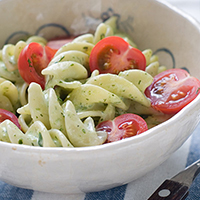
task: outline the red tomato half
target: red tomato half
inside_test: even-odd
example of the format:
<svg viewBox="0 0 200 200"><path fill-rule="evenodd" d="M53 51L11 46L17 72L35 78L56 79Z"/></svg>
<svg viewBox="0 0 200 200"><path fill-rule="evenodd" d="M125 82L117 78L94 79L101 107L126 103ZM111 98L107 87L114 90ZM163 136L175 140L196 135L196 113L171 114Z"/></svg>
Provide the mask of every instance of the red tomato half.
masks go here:
<svg viewBox="0 0 200 200"><path fill-rule="evenodd" d="M94 47L91 52L90 59L90 70L93 71L97 69L101 73L110 73L117 74L121 71L127 70L130 69L136 69L145 70L146 66L146 60L142 52L139 50L130 46L125 40L120 37L116 36L111 36L103 39L98 42Z"/></svg>
<svg viewBox="0 0 200 200"><path fill-rule="evenodd" d="M20 129L21 128L19 124L18 119L13 113L3 109L0 109L0 123L7 119L11 121Z"/></svg>
<svg viewBox="0 0 200 200"><path fill-rule="evenodd" d="M113 120L104 121L97 125L96 130L99 131L105 131L108 133L108 137L106 142L108 143L120 140L137 135L138 135L148 130L147 124L144 119L139 116L135 114L129 113L125 114L124 114L117 117Z"/></svg>
<svg viewBox="0 0 200 200"><path fill-rule="evenodd" d="M19 56L18 63L18 69L20 74L26 83L27 82L29 85L31 82L35 82L41 85L42 89L46 88L45 87L45 79L43 75L41 73L42 70L47 67L47 66L53 57L56 52L56 50L50 49L52 48L46 46L42 46L41 44L33 42L33 43L28 44L21 52Z"/></svg>
<svg viewBox="0 0 200 200"><path fill-rule="evenodd" d="M68 43L73 41L75 37L68 37L66 38L60 38L50 39L52 40L48 41L47 46L51 47L50 48L58 50L59 48Z"/></svg>
<svg viewBox="0 0 200 200"><path fill-rule="evenodd" d="M150 86L146 89L145 93L147 97L151 100L152 107L166 114L174 114L178 112L184 107L197 97L200 91L200 81L197 79L193 77L186 71L182 69L169 69L159 74L154 77L154 80Z"/></svg>

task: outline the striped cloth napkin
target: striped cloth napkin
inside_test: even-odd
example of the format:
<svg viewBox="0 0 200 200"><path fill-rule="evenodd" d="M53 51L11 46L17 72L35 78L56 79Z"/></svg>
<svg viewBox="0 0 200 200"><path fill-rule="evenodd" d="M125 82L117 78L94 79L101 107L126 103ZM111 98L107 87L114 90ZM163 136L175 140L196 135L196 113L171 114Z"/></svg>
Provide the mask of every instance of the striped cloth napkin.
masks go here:
<svg viewBox="0 0 200 200"><path fill-rule="evenodd" d="M182 147L178 150L166 161L161 165L149 173L137 180L125 185L108 190L92 193L68 195L62 194L58 194L46 193L30 190L19 188L0 181L0 200L146 200L157 188L165 179L169 179L189 165L200 158L200 123L190 138L184 143ZM200 22L200 0L168 0L168 2L179 8L187 13L191 15L195 18ZM185 200L200 200L200 174L195 180L192 185L189 191L189 195Z"/></svg>

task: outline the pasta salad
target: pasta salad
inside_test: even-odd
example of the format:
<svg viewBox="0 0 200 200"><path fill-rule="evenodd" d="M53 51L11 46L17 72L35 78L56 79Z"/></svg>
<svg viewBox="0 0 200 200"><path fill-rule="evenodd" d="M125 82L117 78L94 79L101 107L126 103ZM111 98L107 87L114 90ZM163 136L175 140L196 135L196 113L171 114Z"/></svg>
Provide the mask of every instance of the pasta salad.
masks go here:
<svg viewBox="0 0 200 200"><path fill-rule="evenodd" d="M119 31L116 25L116 18L112 17L98 26L94 34L89 33L65 40L54 40L48 41L40 36L32 36L27 40L5 45L0 52L0 141L33 146L50 147L81 147L99 145L117 141L140 134L153 127L167 120L189 103L199 94L200 81L192 76L186 71L182 69L168 69L164 66L160 65L158 56L153 55L151 48L141 51L128 35Z"/></svg>

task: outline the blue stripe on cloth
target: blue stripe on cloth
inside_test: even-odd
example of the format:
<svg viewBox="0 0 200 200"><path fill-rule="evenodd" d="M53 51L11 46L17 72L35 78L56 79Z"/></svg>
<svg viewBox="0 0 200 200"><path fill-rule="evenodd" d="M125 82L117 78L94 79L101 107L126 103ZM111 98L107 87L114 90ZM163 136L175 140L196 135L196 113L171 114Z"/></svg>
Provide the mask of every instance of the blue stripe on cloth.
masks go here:
<svg viewBox="0 0 200 200"><path fill-rule="evenodd" d="M127 185L123 185L123 186L116 187L108 190L100 191L102 192L97 192L87 193L84 200L124 200L125 193L126 191Z"/></svg>
<svg viewBox="0 0 200 200"><path fill-rule="evenodd" d="M33 194L33 190L24 189L13 186L8 184L1 181L0 182L0 200L31 200Z"/></svg>
<svg viewBox="0 0 200 200"><path fill-rule="evenodd" d="M190 150L187 161L187 166L191 164L197 160L200 159L200 123L195 130L192 136L191 144L190 146ZM200 200L200 174L199 174L194 181L190 188L188 198L187 196L186 200Z"/></svg>

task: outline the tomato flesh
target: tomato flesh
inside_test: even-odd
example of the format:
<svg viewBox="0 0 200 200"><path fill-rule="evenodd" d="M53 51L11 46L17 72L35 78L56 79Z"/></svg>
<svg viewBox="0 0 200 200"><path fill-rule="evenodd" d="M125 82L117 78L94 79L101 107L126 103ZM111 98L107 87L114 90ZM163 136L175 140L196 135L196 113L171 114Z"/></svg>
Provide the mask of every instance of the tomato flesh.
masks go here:
<svg viewBox="0 0 200 200"><path fill-rule="evenodd" d="M97 125L96 130L99 131L105 131L108 133L108 137L107 138L106 143L108 143L121 140L127 138L138 135L148 130L147 124L144 119L139 116L135 114L129 113L125 114L124 114L117 117L113 120L104 121Z"/></svg>
<svg viewBox="0 0 200 200"><path fill-rule="evenodd" d="M4 109L0 109L0 123L7 119L11 121L20 129L21 128L19 122L18 123L18 118L11 112Z"/></svg>
<svg viewBox="0 0 200 200"><path fill-rule="evenodd" d="M108 73L117 74L122 71L130 69L139 69L144 71L146 67L146 60L142 52L139 50L130 46L125 40L117 36L111 36L103 39L98 42L94 47L91 52L90 57L90 70L92 71L97 70L101 73Z"/></svg>
<svg viewBox="0 0 200 200"><path fill-rule="evenodd" d="M151 104L153 108L166 114L175 114L197 97L198 93L199 95L200 82L199 80L193 77L186 71L182 69L171 69L163 72L159 74L154 77L154 80L150 86L146 89L145 93L147 97L151 100Z"/></svg>
<svg viewBox="0 0 200 200"><path fill-rule="evenodd" d="M50 49L52 48L46 46L42 46L41 44L33 42L33 43L28 44L21 52L18 59L18 69L20 74L26 83L27 82L29 85L31 82L35 82L41 85L42 89L46 88L45 87L45 79L43 75L41 73L42 70L47 67L47 66L53 57L56 52L56 50Z"/></svg>
<svg viewBox="0 0 200 200"><path fill-rule="evenodd" d="M59 50L58 49L60 48L64 45L73 41L75 37L58 37L53 39L52 39L48 41L47 46L53 49Z"/></svg>

